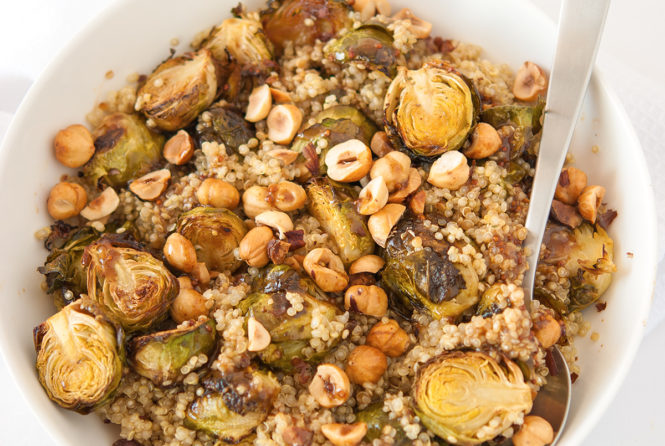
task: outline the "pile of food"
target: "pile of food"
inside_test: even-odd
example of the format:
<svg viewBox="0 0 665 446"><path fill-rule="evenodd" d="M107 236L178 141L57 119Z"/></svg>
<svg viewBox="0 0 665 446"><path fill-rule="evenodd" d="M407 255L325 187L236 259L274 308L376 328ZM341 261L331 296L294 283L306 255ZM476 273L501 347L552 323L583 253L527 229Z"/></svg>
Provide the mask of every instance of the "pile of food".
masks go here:
<svg viewBox="0 0 665 446"><path fill-rule="evenodd" d="M516 445L543 445L553 441L552 427L543 419L529 414L535 397L549 375L549 350L558 344L576 375L574 337L589 331L579 311L599 301L614 272L613 243L605 229L616 214L603 204L604 187L588 184L585 173L569 164L561 173L536 279L536 301L527 309L521 285L526 266L524 222L538 148L547 77L541 68L528 61L517 72L481 59L479 47L431 36L431 25L405 9L392 15L387 1L281 0L256 13L236 6L232 17L196 37L190 53L173 55L147 75L136 76L87 115L90 126L73 125L56 133L55 158L75 171L51 189L46 207L56 223L38 232L50 254L40 270L58 311L34 330L38 376L49 397L64 408L99 416L121 426L119 445L218 445L228 443L271 445L495 444L511 437Z"/></svg>

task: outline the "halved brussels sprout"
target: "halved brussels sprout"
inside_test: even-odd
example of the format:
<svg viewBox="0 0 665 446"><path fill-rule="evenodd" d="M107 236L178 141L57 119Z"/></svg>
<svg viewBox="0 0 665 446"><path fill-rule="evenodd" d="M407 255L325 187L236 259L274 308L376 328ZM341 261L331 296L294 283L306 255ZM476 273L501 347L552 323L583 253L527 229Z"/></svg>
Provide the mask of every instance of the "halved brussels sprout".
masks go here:
<svg viewBox="0 0 665 446"><path fill-rule="evenodd" d="M319 319L318 325L331 322L341 313L336 306L321 300L326 295L308 278L303 276L287 265L275 265L265 269L253 285L253 293L237 305L247 317L253 317L267 329L271 336L271 344L264 350L258 353L261 360L270 366L287 372L294 369L294 360L298 359L308 362L317 362L340 340L338 336L332 336L322 350L310 355L304 349L309 346L309 342L313 337L312 322L314 318ZM302 305L302 309L290 316L287 311L295 305Z"/></svg>
<svg viewBox="0 0 665 446"><path fill-rule="evenodd" d="M480 120L489 124L499 131L500 136L504 142L503 146L508 148L509 152L498 151L499 155L503 154L507 155L507 158L513 160L519 157L526 152L534 156L536 155L536 147L539 141L539 133L541 129L541 118L545 103L542 101L535 106L515 105L505 105L488 108L480 113Z"/></svg>
<svg viewBox="0 0 665 446"><path fill-rule="evenodd" d="M266 419L279 392L280 388L279 382L270 374L251 367L241 371L234 371L222 373L215 371L202 379L203 386L206 390L204 394L193 401L186 412L185 425L191 428L205 432L229 443L237 443L244 437L252 433L257 426Z"/></svg>
<svg viewBox="0 0 665 446"><path fill-rule="evenodd" d="M531 388L525 383L520 368L513 362L503 356L501 363L484 353L455 351L436 357L420 369L417 375L413 393L416 405L415 410L424 425L441 438L452 443L462 445L477 445L493 439L513 424L520 414L527 414L532 408Z"/></svg>
<svg viewBox="0 0 665 446"><path fill-rule="evenodd" d="M367 427L367 432L364 438L372 444L373 440L380 438L383 430L386 425L390 425L397 432L393 438L393 446L405 446L409 445L413 442L407 437L405 432L397 418L390 419L388 412L383 411L384 402L382 401L371 404L364 409L358 412L356 417L358 422L364 422Z"/></svg>
<svg viewBox="0 0 665 446"><path fill-rule="evenodd" d="M169 308L178 293L179 287L176 279L163 264L149 253L130 247L126 244L113 242L108 237L103 237L99 240L89 245L85 249L82 260L87 269L87 282L88 294L100 307L109 318L130 332L147 329L153 324L165 318Z"/></svg>
<svg viewBox="0 0 665 446"><path fill-rule="evenodd" d="M546 247L545 253L541 258L541 263L566 267L571 285L569 296L570 300L568 307L569 311L581 310L596 302L609 286L612 279L612 274L616 269L613 259L613 240L600 225L593 226L586 222L573 230L563 226L550 223L546 230L543 242Z"/></svg>
<svg viewBox="0 0 665 446"><path fill-rule="evenodd" d="M244 115L229 105L219 104L214 105L198 118L196 129L197 134L201 142L215 142L224 144L229 154L233 152L237 153L239 145L247 143L254 135L254 128L252 124L244 119Z"/></svg>
<svg viewBox="0 0 665 446"><path fill-rule="evenodd" d="M240 64L256 66L265 61L272 60L273 54L272 44L267 38L260 23L253 20L242 18L229 18L213 29L201 46L210 50L214 58L223 62L228 62L229 56Z"/></svg>
<svg viewBox="0 0 665 446"><path fill-rule="evenodd" d="M117 333L112 324L87 300L79 300L63 308L34 329L34 342L37 355L36 365L40 382L51 400L64 408L74 410L80 413L87 413L96 407L108 401L119 384L122 376L122 355L120 349L122 345L122 331Z"/></svg>
<svg viewBox="0 0 665 446"><path fill-rule="evenodd" d="M125 186L128 182L153 170L161 161L162 148L164 143L164 137L157 133L150 131L141 118L135 115L120 113L115 113L104 117L100 125L92 132L94 138L95 152L94 157L83 167L85 176L95 185L101 181L111 186L118 187Z"/></svg>
<svg viewBox="0 0 665 446"><path fill-rule="evenodd" d="M391 293L393 298L409 309L424 310L437 319L444 317L455 318L477 303L479 298L477 273L471 268L461 264L453 264L449 259L447 253L449 246L446 242L435 239L434 233L426 228L420 218L404 218L394 227L389 236L383 253L386 264L381 274L382 285Z"/></svg>
<svg viewBox="0 0 665 446"><path fill-rule="evenodd" d="M266 35L280 53L289 41L297 45L314 44L317 39L325 42L331 39L341 30L352 26L352 21L349 15L351 9L345 1L337 0L284 0L274 7L272 2L262 13L261 21ZM307 20L313 21L311 25L306 24Z"/></svg>
<svg viewBox="0 0 665 446"><path fill-rule="evenodd" d="M173 384L184 377L180 370L193 356L201 354L209 355L215 347L216 334L215 321L202 317L198 321L185 323L172 330L162 331L133 338L128 344L128 361L136 373L149 379L154 383L161 386L167 386Z"/></svg>
<svg viewBox="0 0 665 446"><path fill-rule="evenodd" d="M387 29L378 25L370 24L361 26L345 34L330 44L325 49L326 56L339 63L346 64L352 61L361 62L372 70L378 70L390 77L395 76L397 59L399 53L393 46L393 37Z"/></svg>
<svg viewBox="0 0 665 446"><path fill-rule="evenodd" d="M416 155L430 157L461 147L475 126L480 108L479 96L473 83L444 62L429 62L417 70L408 70L404 67L399 67L397 76L393 80L386 94L384 105L385 115L384 119L386 131L397 147L404 146Z"/></svg>
<svg viewBox="0 0 665 446"><path fill-rule="evenodd" d="M247 231L245 224L237 215L227 209L206 207L198 207L180 215L177 225L177 231L192 242L196 251L198 261L206 263L208 270L221 272L228 271L234 272L243 262L235 257L234 252Z"/></svg>
<svg viewBox="0 0 665 446"><path fill-rule="evenodd" d="M217 69L210 50L204 48L194 53L189 53L179 57L171 58L159 65L147 79L144 85L138 90L135 108L149 118L161 129L168 131L175 131L188 125L215 100L218 88Z"/></svg>
<svg viewBox="0 0 665 446"><path fill-rule="evenodd" d="M346 266L364 255L371 254L374 249L374 242L366 225L365 219L358 213L354 202L357 198L357 194L351 187L335 182L326 177L312 180L307 189L307 194L309 199L308 208L310 212L319 222L323 228L331 237L338 247L340 257Z"/></svg>

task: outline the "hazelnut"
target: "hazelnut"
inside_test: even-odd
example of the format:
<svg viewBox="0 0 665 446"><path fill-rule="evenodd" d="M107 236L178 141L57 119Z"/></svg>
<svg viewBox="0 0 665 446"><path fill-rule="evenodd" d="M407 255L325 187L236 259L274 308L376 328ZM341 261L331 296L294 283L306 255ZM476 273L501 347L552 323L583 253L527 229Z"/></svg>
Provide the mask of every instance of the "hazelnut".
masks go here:
<svg viewBox="0 0 665 446"><path fill-rule="evenodd" d="M272 96L268 85L265 84L253 89L248 99L248 104L245 117L246 120L253 123L258 122L266 118L270 112L272 105Z"/></svg>
<svg viewBox="0 0 665 446"><path fill-rule="evenodd" d="M518 70L515 79L512 90L515 97L519 100L528 102L536 99L547 91L548 79L541 67L534 63L527 60Z"/></svg>
<svg viewBox="0 0 665 446"><path fill-rule="evenodd" d="M385 131L379 131L375 132L370 142L370 148L373 153L379 157L383 157L392 151L395 151Z"/></svg>
<svg viewBox="0 0 665 446"><path fill-rule="evenodd" d="M468 158L477 159L487 158L495 153L501 148L502 142L498 132L492 125L482 122L477 124L472 134L470 146L463 151L464 155Z"/></svg>
<svg viewBox="0 0 665 446"><path fill-rule="evenodd" d="M287 181L283 181L275 185L268 186L268 198L275 207L281 211L288 212L298 210L304 207L307 197L307 195L303 187L295 183Z"/></svg>
<svg viewBox="0 0 665 446"><path fill-rule="evenodd" d="M367 383L371 383L376 384L381 378L388 367L386 355L378 349L374 347L365 345L360 345L353 350L348 356L346 368L346 372L351 382L361 385Z"/></svg>
<svg viewBox="0 0 665 446"><path fill-rule="evenodd" d="M280 148L271 150L268 154L269 156L283 162L285 166L292 164L298 157L299 153L292 150Z"/></svg>
<svg viewBox="0 0 665 446"><path fill-rule="evenodd" d="M456 151L449 151L444 153L432 164L427 181L434 186L451 190L456 190L466 183L470 175L470 169L467 163L466 157L460 152Z"/></svg>
<svg viewBox="0 0 665 446"><path fill-rule="evenodd" d="M62 164L68 167L76 168L80 167L90 160L94 154L95 150L93 137L88 129L82 125L75 124L59 131L54 138L54 149L56 159Z"/></svg>
<svg viewBox="0 0 665 446"><path fill-rule="evenodd" d="M424 190L420 190L412 196L409 202L409 208L413 213L417 215L421 215L424 213L425 209L426 198L426 194Z"/></svg>
<svg viewBox="0 0 665 446"><path fill-rule="evenodd" d="M227 182L217 178L206 178L201 184L197 190L196 195L199 202L204 205L208 205L217 208L233 209L238 206L240 199L239 192L234 186Z"/></svg>
<svg viewBox="0 0 665 446"><path fill-rule="evenodd" d="M592 223L595 223L599 207L600 207L605 194L605 188L601 186L594 185L585 187L584 189L578 198L578 210L581 216Z"/></svg>
<svg viewBox="0 0 665 446"><path fill-rule="evenodd" d="M269 260L267 252L267 248L270 241L274 238L272 230L268 227L264 226L259 226L248 231L239 244L239 257L244 260L249 266L256 267L262 267L268 264Z"/></svg>
<svg viewBox="0 0 665 446"><path fill-rule="evenodd" d="M324 363L317 367L316 373L309 386L309 392L322 407L329 408L336 407L346 402L351 395L351 385L348 377L344 371L335 365Z"/></svg>
<svg viewBox="0 0 665 446"><path fill-rule="evenodd" d="M388 190L383 177L379 176L371 180L360 192L356 203L358 212L362 215L371 215L382 209L388 201L389 195Z"/></svg>
<svg viewBox="0 0 665 446"><path fill-rule="evenodd" d="M281 238L285 237L285 233L294 229L293 223L290 217L286 213L279 211L265 211L255 217L255 223L258 225L262 225L270 227L279 232Z"/></svg>
<svg viewBox="0 0 665 446"><path fill-rule="evenodd" d="M381 321L374 325L370 330L366 339L367 344L378 349L388 356L393 357L399 357L408 349L410 342L408 334L403 330L395 320L391 319L386 322Z"/></svg>
<svg viewBox="0 0 665 446"><path fill-rule="evenodd" d="M82 211L86 204L87 198L87 194L84 188L79 184L67 182L62 182L57 184L50 190L47 202L47 211L55 220L63 220L77 215Z"/></svg>
<svg viewBox="0 0 665 446"><path fill-rule="evenodd" d="M544 419L538 416L529 415L524 418L523 425L517 433L512 437L513 445L516 446L544 446L550 444L554 439L554 432L551 425Z"/></svg>
<svg viewBox="0 0 665 446"><path fill-rule="evenodd" d="M385 261L380 257L376 255L366 255L359 258L353 262L349 268L349 274L356 274L366 272L374 274L381 270L385 264Z"/></svg>
<svg viewBox="0 0 665 446"><path fill-rule="evenodd" d="M407 8L403 8L392 17L398 20L407 20L409 23L409 30L415 37L419 39L423 39L427 38L430 34L432 29L432 24L421 19L417 17Z"/></svg>
<svg viewBox="0 0 665 446"><path fill-rule="evenodd" d="M163 149L163 157L170 163L176 165L184 165L191 159L194 153L194 147L195 149L193 138L184 130L180 130L166 142Z"/></svg>
<svg viewBox="0 0 665 446"><path fill-rule="evenodd" d="M380 176L382 176L388 189L389 193L396 191L402 184L408 181L411 167L411 159L405 154L398 151L392 151L375 161L370 170L370 176L372 180Z"/></svg>
<svg viewBox="0 0 665 446"><path fill-rule="evenodd" d="M327 248L316 248L308 253L303 260L303 267L308 274L323 291L328 292L340 292L344 290L348 283L348 277L344 269L344 265L340 258Z"/></svg>
<svg viewBox="0 0 665 446"><path fill-rule="evenodd" d="M345 293L345 308L348 310L357 311L375 317L382 317L387 313L388 303L387 295L383 289L375 285L355 285L348 288Z"/></svg>
<svg viewBox="0 0 665 446"><path fill-rule="evenodd" d="M87 206L81 210L80 215L89 220L98 220L111 214L116 210L119 204L119 198L113 187L107 187L100 195L90 202L89 202Z"/></svg>
<svg viewBox="0 0 665 446"><path fill-rule="evenodd" d="M549 348L557 343L562 334L562 329L560 323L553 317L547 313L543 313L533 320L533 327L534 333L540 344L545 349Z"/></svg>
<svg viewBox="0 0 665 446"><path fill-rule="evenodd" d="M178 233L172 233L166 240L163 249L163 253L168 263L175 268L184 272L191 272L195 267L197 263L196 251L190 240Z"/></svg>
<svg viewBox="0 0 665 446"><path fill-rule="evenodd" d="M390 196L388 201L391 203L399 203L403 202L406 197L416 191L421 185L422 179L416 168L411 168L409 171L409 175L407 181L398 187Z"/></svg>
<svg viewBox="0 0 665 446"><path fill-rule="evenodd" d="M273 107L267 118L268 138L278 144L289 144L297 132L302 122L303 114L294 104L281 104Z"/></svg>
<svg viewBox="0 0 665 446"><path fill-rule="evenodd" d="M206 304L207 301L199 292L192 288L181 288L178 295L177 295L170 308L170 314L172 319L179 324L188 320L195 320L200 316L207 315L208 311Z"/></svg>
<svg viewBox="0 0 665 446"><path fill-rule="evenodd" d="M367 433L367 425L363 422L359 422L352 424L342 424L338 423L322 424L321 429L322 434L335 446L355 446L360 443Z"/></svg>
<svg viewBox="0 0 665 446"><path fill-rule="evenodd" d="M336 145L329 150L325 156L325 163L327 167L327 174L332 180L343 182L353 182L358 181L368 174L372 165L372 155L370 149L361 141L356 139L352 139Z"/></svg>
<svg viewBox="0 0 665 446"><path fill-rule="evenodd" d="M204 286L208 284L211 279L211 275L207 268L206 264L203 262L197 262L196 264L190 273L191 277L200 285Z"/></svg>
<svg viewBox="0 0 665 446"><path fill-rule="evenodd" d="M587 185L587 175L581 170L574 167L566 167L562 169L555 191L555 198L565 204L574 205L582 192Z"/></svg>
<svg viewBox="0 0 665 446"><path fill-rule="evenodd" d="M268 190L266 187L255 185L245 190L242 197L243 205L243 209L246 216L250 218L253 218L266 211L275 210L270 201Z"/></svg>
<svg viewBox="0 0 665 446"><path fill-rule="evenodd" d="M129 189L142 200L147 201L152 201L158 198L167 189L171 176L169 169L161 169L149 173L139 178L132 181L129 185Z"/></svg>
<svg viewBox="0 0 665 446"><path fill-rule="evenodd" d="M247 327L248 335L248 351L255 352L264 350L270 345L271 337L269 333L263 325L253 317L249 317Z"/></svg>
<svg viewBox="0 0 665 446"><path fill-rule="evenodd" d="M405 206L399 204L389 203L382 209L368 218L368 229L374 240L378 245L384 248L389 234L392 229L400 219L406 209Z"/></svg>
<svg viewBox="0 0 665 446"><path fill-rule="evenodd" d="M292 102L292 100L289 94L288 93L271 87L270 90L272 97L273 101L277 104L280 104Z"/></svg>

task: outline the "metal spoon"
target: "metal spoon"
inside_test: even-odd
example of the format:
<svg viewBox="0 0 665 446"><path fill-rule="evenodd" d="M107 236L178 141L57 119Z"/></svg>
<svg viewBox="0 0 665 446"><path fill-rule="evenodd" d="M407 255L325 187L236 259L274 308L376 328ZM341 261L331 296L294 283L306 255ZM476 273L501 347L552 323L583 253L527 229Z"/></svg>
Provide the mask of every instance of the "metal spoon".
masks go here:
<svg viewBox="0 0 665 446"><path fill-rule="evenodd" d="M525 303L529 309L531 303L537 262L553 196L580 111L596 56L610 0L563 0L559 18L555 58L552 67L546 105L542 134L526 223L528 234L524 245L532 252L527 259L530 266L524 278ZM554 445L560 437L567 417L571 396L570 372L560 351L555 347L550 351L558 374L548 376L548 382L540 391L534 402L532 413L545 418L552 426L555 432Z"/></svg>

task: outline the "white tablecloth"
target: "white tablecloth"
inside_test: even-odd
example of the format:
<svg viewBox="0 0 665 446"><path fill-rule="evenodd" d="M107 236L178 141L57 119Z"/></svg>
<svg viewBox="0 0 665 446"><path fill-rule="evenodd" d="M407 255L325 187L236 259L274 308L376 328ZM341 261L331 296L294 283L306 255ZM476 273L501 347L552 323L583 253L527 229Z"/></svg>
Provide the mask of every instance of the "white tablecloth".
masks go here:
<svg viewBox="0 0 665 446"><path fill-rule="evenodd" d="M621 99L637 131L647 156L655 189L658 206L660 249L659 277L653 307L647 328L647 334L625 383L611 407L585 442L590 445L665 445L665 424L662 420L661 402L665 396L665 360L661 350L665 341L665 283L665 263L662 259L665 248L665 177L662 173L665 168L665 59L662 55L662 46L665 41L665 28L662 23L665 12L665 4L659 0L613 0L599 54L599 65ZM0 105L0 139L4 133L11 117L31 83L57 51L86 23L113 0L23 0L19 2L6 0L0 3ZM0 445L49 445L54 443L39 424L13 383L4 364L0 362L0 393L2 397L2 415L0 419ZM560 0L531 0L556 20Z"/></svg>

